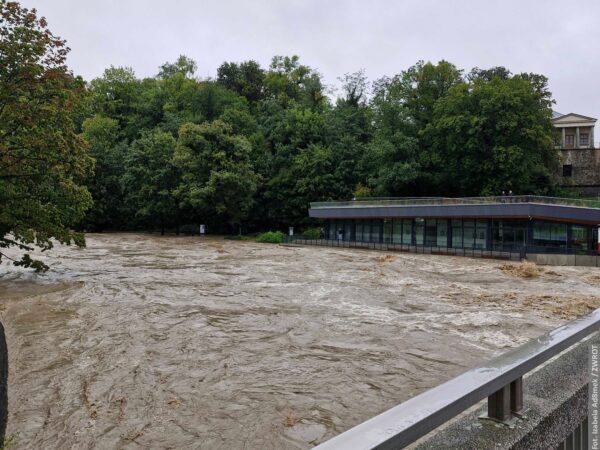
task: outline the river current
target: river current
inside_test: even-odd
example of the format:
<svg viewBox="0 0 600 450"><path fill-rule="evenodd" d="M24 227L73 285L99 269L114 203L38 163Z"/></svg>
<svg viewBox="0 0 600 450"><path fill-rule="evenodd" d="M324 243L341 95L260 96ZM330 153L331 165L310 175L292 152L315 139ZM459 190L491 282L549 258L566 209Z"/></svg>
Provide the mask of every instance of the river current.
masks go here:
<svg viewBox="0 0 600 450"><path fill-rule="evenodd" d="M532 278L522 278L505 269L502 261L315 247L292 247L200 237L165 237L137 234L89 234L87 249L59 246L41 256L52 268L43 276L4 264L0 265L0 308L10 351L8 432L17 448L62 449L307 449L497 354L522 343L600 304L600 279L597 268L551 268Z"/></svg>

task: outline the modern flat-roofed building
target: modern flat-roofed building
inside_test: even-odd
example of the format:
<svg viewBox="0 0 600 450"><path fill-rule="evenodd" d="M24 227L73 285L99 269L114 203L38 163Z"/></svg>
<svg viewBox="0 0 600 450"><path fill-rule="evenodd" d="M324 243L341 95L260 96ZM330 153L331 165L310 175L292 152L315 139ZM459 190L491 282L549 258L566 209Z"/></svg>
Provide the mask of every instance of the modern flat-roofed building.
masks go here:
<svg viewBox="0 0 600 450"><path fill-rule="evenodd" d="M587 195L600 195L600 149L596 148L594 138L595 118L589 117L574 113L564 114L553 112L553 123L558 132L554 142L555 147L560 151L562 165L560 174L563 186L572 187Z"/></svg>
<svg viewBox="0 0 600 450"><path fill-rule="evenodd" d="M415 198L367 199L338 202L323 202L311 203L309 214L312 218L321 219L325 241L383 244L384 248L418 252L425 248L444 253L465 254L464 249L474 252L488 252L488 256L501 256L510 253L516 253L521 257L536 255L569 255L592 256L598 253L598 225L600 221L600 202L591 200L566 199L532 196L508 196L502 197L459 198ZM596 257L593 262L585 265L596 265Z"/></svg>

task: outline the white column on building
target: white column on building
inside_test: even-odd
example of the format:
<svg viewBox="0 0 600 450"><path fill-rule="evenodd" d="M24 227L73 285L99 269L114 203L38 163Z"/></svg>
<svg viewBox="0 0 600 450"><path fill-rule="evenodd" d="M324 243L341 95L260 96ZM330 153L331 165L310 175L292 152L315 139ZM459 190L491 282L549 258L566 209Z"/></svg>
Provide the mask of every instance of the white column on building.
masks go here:
<svg viewBox="0 0 600 450"><path fill-rule="evenodd" d="M562 129L562 137L561 148L565 148L566 146L566 141L565 143L566 137L566 131L564 127Z"/></svg>
<svg viewBox="0 0 600 450"><path fill-rule="evenodd" d="M579 127L576 127L575 142L574 148L579 148L580 146L580 131Z"/></svg>
<svg viewBox="0 0 600 450"><path fill-rule="evenodd" d="M595 143L594 142L594 127L592 126L590 130L590 139L589 146L590 148L594 148Z"/></svg>

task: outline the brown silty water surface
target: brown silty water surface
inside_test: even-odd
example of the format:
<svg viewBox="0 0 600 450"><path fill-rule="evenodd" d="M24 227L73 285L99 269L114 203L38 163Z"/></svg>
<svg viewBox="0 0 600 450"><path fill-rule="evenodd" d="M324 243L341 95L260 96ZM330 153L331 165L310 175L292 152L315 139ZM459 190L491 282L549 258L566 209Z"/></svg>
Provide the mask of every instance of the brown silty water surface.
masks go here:
<svg viewBox="0 0 600 450"><path fill-rule="evenodd" d="M129 234L88 235L88 248L58 247L42 257L52 266L50 273L39 275L4 264L0 268L0 302L10 350L9 411L8 434L13 436L17 448L69 449L101 448L306 449L486 360L600 305L600 270L593 268L547 268L523 279L517 267L489 260L313 247L291 247L195 237L163 237Z"/></svg>

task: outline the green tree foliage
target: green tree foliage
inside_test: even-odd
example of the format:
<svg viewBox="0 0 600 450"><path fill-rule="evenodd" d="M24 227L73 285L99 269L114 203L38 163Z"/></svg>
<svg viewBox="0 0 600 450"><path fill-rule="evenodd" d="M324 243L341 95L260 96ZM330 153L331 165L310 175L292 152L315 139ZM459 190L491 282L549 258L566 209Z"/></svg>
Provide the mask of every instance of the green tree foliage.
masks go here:
<svg viewBox="0 0 600 450"><path fill-rule="evenodd" d="M440 98L444 97L452 86L459 84L462 80L462 71L456 68L453 64L443 60L436 64L420 61L416 64L395 78L394 82L399 83L399 87L404 104L408 111L417 130L421 130L431 121L435 104Z"/></svg>
<svg viewBox="0 0 600 450"><path fill-rule="evenodd" d="M363 70L341 76L337 98L330 97L320 74L295 56L275 56L266 69L255 61L225 62L217 70L217 79L195 79L196 63L183 55L176 62L163 64L154 78L138 79L131 69L112 67L89 85L89 113L110 121L114 128L102 142L85 122L84 130L99 168L95 180L89 183L96 198L99 186L113 186L106 192L121 193L121 201L107 194L106 207L120 205L120 209L107 212L108 221L91 211L87 223L89 228L158 227L171 228L181 224L207 223L214 230L230 232L243 223L246 228L261 229L291 225L308 226L307 209L312 201L368 196L471 195L496 192L499 186L524 192L551 192L556 156L546 144L551 134L548 119L552 102L545 76L534 74L512 75L506 68L474 69L463 77L463 71L447 61L433 63L420 61L401 73L369 83ZM140 179L163 169L176 171L177 184L144 196L138 194ZM167 134L177 141L171 166L153 153L158 149L149 140L167 141ZM173 210L162 209L164 218L161 222L154 194L159 191L172 196ZM493 83L500 83L497 95L491 94ZM478 163L486 163L483 172L476 169ZM151 161L164 161L160 169ZM488 157L496 151L504 156ZM104 169L105 161L112 169Z"/></svg>
<svg viewBox="0 0 600 450"><path fill-rule="evenodd" d="M192 78L197 70L197 65L195 61L188 57L184 55L180 55L176 62L172 63L166 63L161 66L159 71L158 78L167 79L172 77L177 74L181 74L184 78Z"/></svg>
<svg viewBox="0 0 600 450"><path fill-rule="evenodd" d="M269 95L286 105L292 100L310 108L316 108L323 105L326 100L320 74L308 66L300 64L298 56L289 57L277 56L273 57L269 70L266 75L265 80L266 88Z"/></svg>
<svg viewBox="0 0 600 450"><path fill-rule="evenodd" d="M141 82L137 79L133 70L127 67L112 67L105 70L103 76L90 82L91 99L91 108L93 113L117 120L120 127L120 137L125 138L130 138L135 136L138 126L137 102L141 94Z"/></svg>
<svg viewBox="0 0 600 450"><path fill-rule="evenodd" d="M99 231L116 226L125 227L127 223L119 222L123 216L123 194L121 186L121 179L125 166L124 160L127 150L127 146L119 141L119 126L117 120L97 115L83 121L83 136L89 144L89 153L95 160L95 174L86 184L94 200L94 205L88 212L84 224L86 229Z"/></svg>
<svg viewBox="0 0 600 450"><path fill-rule="evenodd" d="M262 100L265 94L265 72L256 61L251 60L239 64L231 62L224 63L217 69L217 82L224 87L244 97L252 104Z"/></svg>
<svg viewBox="0 0 600 450"><path fill-rule="evenodd" d="M183 205L195 209L204 223L213 223L220 221L229 224L231 230L241 226L253 204L253 195L256 190L257 178L250 163L251 145L245 137L233 134L233 128L224 122L217 120L198 125L192 123L184 124L179 132L178 146L175 152L174 163L181 172L181 181L177 189L177 193Z"/></svg>
<svg viewBox="0 0 600 450"><path fill-rule="evenodd" d="M521 76L503 77L493 75L489 77L475 77L471 84L463 83L455 86L436 105L433 119L425 132L434 152L440 156L444 189L451 195L496 195L504 189L522 192L542 194L551 192L554 186L554 177L557 169L558 157L552 146L551 139L553 129L550 110L547 106L549 99L527 79Z"/></svg>
<svg viewBox="0 0 600 450"><path fill-rule="evenodd" d="M92 171L93 161L87 154L86 142L75 131L73 116L82 94L83 83L69 72L64 61L68 52L65 42L51 33L44 18L38 18L36 11L23 8L17 3L2 1L0 5L0 249L15 246L24 251L31 251L35 245L45 250L52 247L52 238L62 243L84 245L83 236L71 230L70 226L81 219L92 203L91 195L80 182ZM27 252L15 264L42 270L47 268L42 262L33 260ZM0 259L6 256L0 252Z"/></svg>
<svg viewBox="0 0 600 450"><path fill-rule="evenodd" d="M133 217L137 223L141 224L141 228L152 228L158 225L163 235L167 225L174 222L178 228L179 213L178 202L174 192L177 187L178 179L178 172L173 163L176 141L171 134L158 129L143 132L141 136L133 142L125 161L125 169L122 179L127 205L132 209Z"/></svg>

